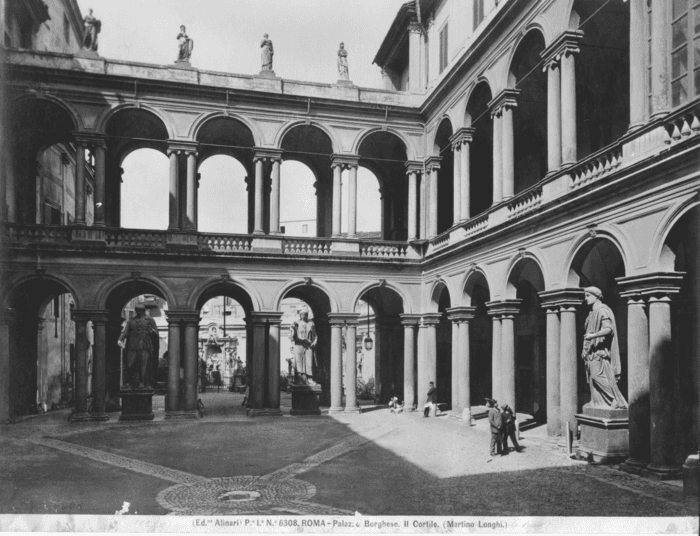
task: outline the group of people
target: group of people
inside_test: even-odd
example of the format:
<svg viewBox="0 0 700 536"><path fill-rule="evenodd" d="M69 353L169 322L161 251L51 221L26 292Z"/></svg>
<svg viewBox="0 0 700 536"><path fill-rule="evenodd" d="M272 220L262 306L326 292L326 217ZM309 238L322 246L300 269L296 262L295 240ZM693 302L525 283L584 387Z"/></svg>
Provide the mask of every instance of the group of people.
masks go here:
<svg viewBox="0 0 700 536"><path fill-rule="evenodd" d="M490 456L505 455L509 454L508 438L510 438L516 452L523 452L517 440L516 433L516 416L512 409L507 405L500 407L495 399L485 398L489 407L488 412L488 418L491 432L490 451Z"/></svg>

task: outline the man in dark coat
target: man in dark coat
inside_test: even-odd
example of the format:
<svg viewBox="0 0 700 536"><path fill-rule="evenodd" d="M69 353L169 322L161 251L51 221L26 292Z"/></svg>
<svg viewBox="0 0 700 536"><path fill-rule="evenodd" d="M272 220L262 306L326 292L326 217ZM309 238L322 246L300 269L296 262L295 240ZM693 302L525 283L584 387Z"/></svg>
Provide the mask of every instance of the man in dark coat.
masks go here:
<svg viewBox="0 0 700 536"><path fill-rule="evenodd" d="M156 323L152 318L145 315L145 306L138 303L135 307L136 315L128 321L118 341L119 346L126 350L126 377L128 385L132 388L150 388L149 364L154 355L152 335L158 332Z"/></svg>
<svg viewBox="0 0 700 536"><path fill-rule="evenodd" d="M490 451L490 456L495 456L502 452L501 445L501 440L503 424L503 417L497 406L497 401L487 398L486 400L489 406L488 413L488 418L491 432Z"/></svg>
<svg viewBox="0 0 700 536"><path fill-rule="evenodd" d="M516 433L515 415L512 409L506 404L502 409L503 431L502 430L503 455L508 454L508 438L510 437L516 451L517 452L521 452L522 448L520 447L516 438Z"/></svg>
<svg viewBox="0 0 700 536"><path fill-rule="evenodd" d="M429 382L430 387L427 396L427 400L426 404L424 408L424 417L429 417L431 412L433 411L436 406L437 400L437 391L435 387L434 382Z"/></svg>

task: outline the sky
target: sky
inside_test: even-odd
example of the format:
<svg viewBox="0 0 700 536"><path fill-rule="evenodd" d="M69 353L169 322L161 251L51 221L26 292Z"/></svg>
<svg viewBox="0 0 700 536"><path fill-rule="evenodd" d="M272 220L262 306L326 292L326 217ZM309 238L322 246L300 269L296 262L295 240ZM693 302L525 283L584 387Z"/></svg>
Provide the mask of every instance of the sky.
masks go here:
<svg viewBox="0 0 700 536"><path fill-rule="evenodd" d="M191 61L194 68L250 75L260 71L260 42L266 32L273 43L275 53L273 67L278 77L314 82L333 83L338 79L336 65L338 45L342 40L348 53L350 80L359 86L382 88L380 69L372 61L399 8L405 0L77 0L84 16L92 7L94 16L103 22L99 38L99 52L104 58L158 64L172 64L177 56L177 36L180 25L185 25L188 36L195 41ZM129 228L166 229L168 222L168 161L163 155L147 148L130 154L123 162L122 225ZM209 158L201 167L199 227L202 232L246 233L247 209L243 167L230 157ZM281 198L281 220L315 218L316 202L312 186L314 178L310 170L298 162L287 162L282 165ZM380 231L378 181L370 171L360 168L358 175L358 231ZM342 231L347 230L347 180L344 174Z"/></svg>

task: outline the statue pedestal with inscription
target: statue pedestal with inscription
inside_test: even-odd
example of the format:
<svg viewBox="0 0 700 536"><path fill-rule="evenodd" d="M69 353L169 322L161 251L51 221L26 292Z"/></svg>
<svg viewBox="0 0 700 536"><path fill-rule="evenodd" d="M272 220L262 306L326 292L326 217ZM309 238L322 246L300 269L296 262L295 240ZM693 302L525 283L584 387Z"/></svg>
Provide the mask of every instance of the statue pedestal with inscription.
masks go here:
<svg viewBox="0 0 700 536"><path fill-rule="evenodd" d="M576 458L594 463L605 464L614 464L623 462L629 455L629 413L628 409L593 408L588 405L584 405L582 414L575 415L581 429L581 435L580 444L576 450Z"/></svg>
<svg viewBox="0 0 700 536"><path fill-rule="evenodd" d="M152 408L152 398L155 392L150 389L126 389L119 392L122 402L122 413L118 421L131 421L154 420L154 415Z"/></svg>
<svg viewBox="0 0 700 536"><path fill-rule="evenodd" d="M292 395L292 407L290 414L294 416L315 415L321 415L319 404L319 399L322 389L321 385L308 386L310 385L291 385L289 388Z"/></svg>

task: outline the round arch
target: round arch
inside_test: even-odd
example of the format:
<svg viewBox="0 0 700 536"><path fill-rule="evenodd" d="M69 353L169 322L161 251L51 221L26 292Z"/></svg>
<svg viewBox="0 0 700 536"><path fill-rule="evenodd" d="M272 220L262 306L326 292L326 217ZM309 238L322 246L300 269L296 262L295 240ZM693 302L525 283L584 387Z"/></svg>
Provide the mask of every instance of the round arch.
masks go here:
<svg viewBox="0 0 700 536"><path fill-rule="evenodd" d="M255 147L261 146L263 143L263 136L257 124L243 115L227 112L216 111L214 112L203 114L194 121L190 127L188 134L188 139L195 140L199 137L201 129L211 120L219 118L225 118L234 120L241 123L249 129L253 138Z"/></svg>
<svg viewBox="0 0 700 536"><path fill-rule="evenodd" d="M281 302L289 292L298 287L311 286L316 288L325 293L329 301L332 313L340 312L338 296L325 282L320 282L316 280L302 279L297 279L287 283L277 292L273 301L273 311L279 311L281 306Z"/></svg>
<svg viewBox="0 0 700 536"><path fill-rule="evenodd" d="M434 313L439 311L439 305L442 292L446 291L451 304L452 302L452 293L447 282L442 279L438 279L433 282L429 294L428 312Z"/></svg>
<svg viewBox="0 0 700 536"><path fill-rule="evenodd" d="M492 285L486 271L480 266L476 266L472 269L468 270L462 280L460 287L462 290L461 306L472 306L472 296L475 286L481 281L485 282L487 291L491 292Z"/></svg>
<svg viewBox="0 0 700 536"><path fill-rule="evenodd" d="M14 98L11 102L11 109L16 109L17 106L21 106L32 101L45 101L56 105L68 114L73 124L73 131L84 131L84 125L81 117L78 111L70 103L52 95L38 94L32 93L28 93Z"/></svg>
<svg viewBox="0 0 700 536"><path fill-rule="evenodd" d="M503 87L508 88L515 88L516 82L513 72L513 65L518 56L521 52L521 48L523 44L532 39L535 34L539 34L546 48L547 44L547 40L543 31L539 25L532 24L528 26L528 29L519 35L511 45L508 52L508 60L505 64L505 72L502 76Z"/></svg>
<svg viewBox="0 0 700 536"><path fill-rule="evenodd" d="M157 277L149 275L140 275L135 278L130 275L122 275L111 279L102 284L96 293L95 298L95 305L101 309L107 309L110 296L122 286L131 282L136 282L150 285L157 289L168 304L169 308L174 308L178 303L174 295L166 284Z"/></svg>
<svg viewBox="0 0 700 536"><path fill-rule="evenodd" d="M385 132L392 134L402 141L406 150L408 160L416 160L416 149L403 133L393 128L373 127L360 132L355 139L352 146L351 153L355 155L359 154L359 150L363 142L373 134Z"/></svg>
<svg viewBox="0 0 700 536"><path fill-rule="evenodd" d="M316 121L296 120L283 125L277 133L273 144L275 148L280 149L282 148L282 144L286 136L294 129L301 126L308 126L317 128L327 135L331 143L332 151L333 154L338 154L341 145L334 132L326 126Z"/></svg>
<svg viewBox="0 0 700 536"><path fill-rule="evenodd" d="M199 310L207 300L220 295L225 295L241 293L247 297L250 303L246 304L234 297L243 306L248 305L252 307L252 311L257 312L262 310L262 301L257 289L244 280L240 279L226 278L220 277L216 278L212 277L197 284L190 293L186 301L186 307L190 310Z"/></svg>
<svg viewBox="0 0 700 536"><path fill-rule="evenodd" d="M443 146L449 145L449 137L451 137L454 132L452 117L451 119L449 113L445 113L438 122L438 125L432 138L433 156L440 156L441 146L440 142L447 135L447 139ZM446 134L448 126L450 134Z"/></svg>
<svg viewBox="0 0 700 536"><path fill-rule="evenodd" d="M676 205L666 216L660 223L654 236L654 240L650 249L650 263L653 271L674 271L673 263L664 253L664 247L671 232L678 221L689 212L696 207L700 206L700 199L697 194L689 199Z"/></svg>
<svg viewBox="0 0 700 536"><path fill-rule="evenodd" d="M514 283L514 278L519 278L527 263L533 263L539 270L539 275L542 280L542 291L551 287L546 283L551 280L545 269L546 264L542 260L539 252L525 251L516 254L512 256L505 271L506 276L503 282L502 295L507 299L513 299L517 298L517 283Z"/></svg>
<svg viewBox="0 0 700 536"><path fill-rule="evenodd" d="M100 133L105 134L111 120L114 116L123 111L134 110L146 111L157 117L161 122L167 133L168 140L175 138L174 130L171 119L166 113L159 109L149 105L140 103L137 105L130 103L124 103L106 110L96 119L96 130Z"/></svg>
<svg viewBox="0 0 700 536"><path fill-rule="evenodd" d="M471 86L466 96L464 103L464 127L471 127L474 121L469 110L472 99L477 92L486 89L492 97L494 93L491 85L486 77L481 76L476 83Z"/></svg>
<svg viewBox="0 0 700 536"><path fill-rule="evenodd" d="M391 289L401 298L403 305L404 313L409 314L413 313L413 307L411 297L400 284L382 280L380 281L368 282L360 286L358 290L354 294L351 300L351 305L350 310L355 311L359 301L366 292L374 288L381 288L385 287Z"/></svg>
<svg viewBox="0 0 700 536"><path fill-rule="evenodd" d="M40 276L36 274L30 274L20 275L13 278L6 282L6 289L3 294L1 302L5 308L11 307L11 302L17 288L24 284L34 281L40 282L43 281L48 281L63 287L72 295L76 308L80 309L86 306L85 296L79 291L79 287L73 283L70 279L56 274L47 273Z"/></svg>
<svg viewBox="0 0 700 536"><path fill-rule="evenodd" d="M630 260L631 258L627 241L622 237L618 236L616 232L606 227L602 229L598 228L593 234L589 231L582 231L573 242L564 259L560 273L556 280L560 281L564 288L571 286L578 287L575 274L572 274L574 260L586 243L602 239L606 239L614 245L620 254L626 273L631 265Z"/></svg>

